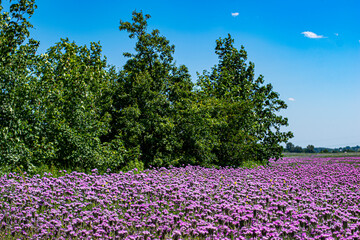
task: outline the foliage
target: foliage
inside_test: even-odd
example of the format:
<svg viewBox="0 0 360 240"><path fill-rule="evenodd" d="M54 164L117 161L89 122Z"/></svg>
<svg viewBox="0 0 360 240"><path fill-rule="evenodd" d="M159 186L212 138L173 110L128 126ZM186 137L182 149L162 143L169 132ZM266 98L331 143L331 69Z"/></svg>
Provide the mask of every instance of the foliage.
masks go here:
<svg viewBox="0 0 360 240"><path fill-rule="evenodd" d="M289 152L298 153L302 153L306 151L300 146L295 146L293 143L289 142L286 145L286 151Z"/></svg>
<svg viewBox="0 0 360 240"><path fill-rule="evenodd" d="M28 39L29 35L29 30L32 26L27 19L31 17L36 7L33 0L29 1L20 1L17 3L11 4L9 12L5 12L0 4L1 15L0 16L0 114L0 166L10 170L17 166L22 166L30 169L34 168L33 162L38 161L34 155L31 146L40 133L39 125L34 121L33 112L35 108L34 103L37 97L32 90L32 83L34 79L32 72L38 61L36 53L39 43L32 39Z"/></svg>
<svg viewBox="0 0 360 240"><path fill-rule="evenodd" d="M286 145L286 151L292 153L311 153L322 152L321 150L317 150L314 146L315 145L309 145L305 148L303 148L300 146L295 146L293 143L289 142Z"/></svg>
<svg viewBox="0 0 360 240"><path fill-rule="evenodd" d="M266 163L268 159L280 157L282 148L279 144L288 140L293 134L280 132L280 127L287 125L287 119L277 115L277 111L286 107L270 84L264 85L263 77L254 78L254 64L247 65L245 49L238 50L234 47L232 38L218 39L215 51L219 58L219 64L213 68L211 73L205 72L199 78L196 89L185 65L176 66L173 56L175 48L157 29L148 32L147 20L151 17L135 10L131 22L121 21L119 29L128 32L130 38L136 40L134 53L123 53L129 59L119 72L109 65L103 55L100 43L91 42L89 46L79 46L68 39L62 39L43 54L35 54L40 43L30 38L29 30L32 26L28 20L36 8L34 0L19 0L10 5L10 13L1 10L0 30L0 160L2 172L25 171L32 175L62 169L88 172L95 168L104 173L106 169L128 171L136 167L140 171L151 166L179 166L187 164L211 167L226 166L249 166Z"/></svg>
<svg viewBox="0 0 360 240"><path fill-rule="evenodd" d="M131 161L138 160L144 163L146 167L152 166L160 166L177 165L181 156L178 150L182 148L183 143L179 137L178 121L182 114L181 111L189 101L193 88L187 68L184 66L176 67L172 55L174 52L174 48L165 37L159 35L159 30L154 30L150 33L147 32L147 20L150 16L137 12L133 12L133 23L120 21L120 30L125 30L129 33L129 37L137 40L134 54L126 53L123 55L129 58L119 75L116 87L116 93L114 97L114 106L112 132L122 137L125 146L127 150L133 153L131 158L126 161Z"/></svg>
<svg viewBox="0 0 360 240"><path fill-rule="evenodd" d="M203 75L199 76L198 86L200 87L199 93L209 98L213 98L221 100L221 106L218 110L226 119L225 124L221 125L218 131L220 143L214 150L221 166L230 165L240 166L242 162L250 159L262 163L267 162L271 157L276 159L281 156L282 148L278 143L285 142L292 137L292 132L280 132L280 126L287 126L287 119L277 115L276 112L287 107L283 100L279 100L279 94L273 91L271 84L264 85L264 80L262 75L255 79L254 74L254 63L246 64L247 54L243 46L238 51L233 45L234 41L229 34L227 38L217 40L215 51L219 59L219 64L213 67L211 73L204 71Z"/></svg>
<svg viewBox="0 0 360 240"><path fill-rule="evenodd" d="M116 139L109 143L103 144L98 137L107 134L111 118L108 112L111 107L112 83L113 79L116 75L113 68L107 69L106 59L101 59L101 46L97 43L91 43L90 50L86 46L80 47L66 39L62 40L44 54L36 73L39 79L38 98L40 107L36 113L40 116L44 126L42 131L44 144L53 147L47 150L52 152L52 156L44 159L44 163L55 163L60 166L72 167L79 166L86 168L93 168L107 163L122 163L121 148L121 142ZM111 148L115 144L117 148Z"/></svg>
<svg viewBox="0 0 360 240"><path fill-rule="evenodd" d="M114 69L109 67L101 54L101 46L97 43L91 43L90 49L85 46L80 47L66 39L63 39L43 55L35 55L38 43L30 39L28 43L21 45L28 35L28 30L31 26L21 14L32 14L34 6L33 2L21 1L10 6L13 19L7 17L7 13L2 14L1 42L8 45L2 45L1 86L1 136L0 141L2 165L11 170L19 166L29 172L33 172L42 165L54 165L60 168L78 168L85 169L110 167L115 168L125 164L124 160L125 150L120 139L116 138L110 142L102 143L100 137L108 133L109 125L111 118L109 111L112 105L112 87L114 79L117 75ZM12 49L16 47L15 51L5 54L7 48ZM7 44L15 41L15 45ZM19 26L19 21L24 23Z"/></svg>
<svg viewBox="0 0 360 240"><path fill-rule="evenodd" d="M305 150L306 153L315 153L315 150L313 145L308 145Z"/></svg>

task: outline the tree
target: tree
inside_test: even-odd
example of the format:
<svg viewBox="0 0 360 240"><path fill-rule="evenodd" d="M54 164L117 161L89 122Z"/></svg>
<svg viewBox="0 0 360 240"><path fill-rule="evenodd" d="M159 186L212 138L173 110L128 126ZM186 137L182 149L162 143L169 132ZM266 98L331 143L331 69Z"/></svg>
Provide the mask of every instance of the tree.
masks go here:
<svg viewBox="0 0 360 240"><path fill-rule="evenodd" d="M301 153L304 152L303 148L299 146L296 146L293 151L293 152L297 153Z"/></svg>
<svg viewBox="0 0 360 240"><path fill-rule="evenodd" d="M87 170L94 168L105 169L109 167L113 170L162 166L189 164L207 166L240 166L248 160L266 163L269 158L278 158L281 154L280 142L286 142L293 134L289 132L280 132L280 127L287 124L287 119L275 114L286 106L269 84L264 85L263 77L254 78L254 63L246 63L247 57L244 49L238 50L234 47L232 38L218 39L215 51L219 58L219 64L213 68L211 73L205 72L200 76L195 90L187 69L184 65L176 66L173 56L175 48L157 29L148 32L147 20L151 17L140 12L133 12L132 22L121 21L119 30L129 32L129 37L136 40L135 53L124 53L128 60L121 71L116 72L114 67L108 65L99 43L90 43L90 47L82 46L63 38L41 55L36 54L39 43L29 37L29 29L33 26L27 21L36 7L33 0L20 0L10 6L10 13L1 12L0 25L0 162L5 171L12 171L18 166L31 173L44 166L54 165L59 168Z"/></svg>
<svg viewBox="0 0 360 240"><path fill-rule="evenodd" d="M36 7L34 0L26 1L13 1L16 3L11 4L8 12L3 10L3 7L0 1L0 9L1 13L0 18L0 166L11 170L16 167L33 168L33 163L35 159L33 154L32 145L40 131L39 125L34 120L33 112L37 107L35 103L37 98L36 94L32 91L32 85L34 81L33 70L38 61L36 53L39 43L29 37L29 29L33 27L28 20L33 14Z"/></svg>
<svg viewBox="0 0 360 240"><path fill-rule="evenodd" d="M10 13L2 12L0 20L0 65L1 86L0 97L0 156L1 166L8 172L20 167L32 174L42 165L54 165L60 168L88 168L117 166L123 163L122 143L118 138L110 142L101 143L99 139L102 135L107 134L111 118L108 112L111 108L112 85L116 76L114 69L108 68L106 60L102 58L100 45L92 42L89 50L86 46L81 47L64 39L51 48L43 55L35 55L39 42L29 38L29 30L32 26L28 21L36 7L34 0L28 1L21 0L10 5Z"/></svg>
<svg viewBox="0 0 360 240"><path fill-rule="evenodd" d="M293 143L289 142L286 144L286 150L289 152L293 152L295 147Z"/></svg>
<svg viewBox="0 0 360 240"><path fill-rule="evenodd" d="M117 76L114 69L108 66L101 53L101 47L99 43L91 43L90 48L83 46L77 46L75 42L71 42L67 39L63 39L49 50L43 56L36 73L39 79L38 96L39 107L35 112L40 118L44 127L40 136L42 140L41 145L48 146L47 152L51 152L52 156L47 156L42 162L48 164L54 164L63 168L73 168L78 167L86 169L98 167L117 167L123 163L122 153L122 142L117 139L104 143L100 141L101 137L109 132L111 118L110 111L112 104L112 87ZM114 155L114 151L119 152Z"/></svg>
<svg viewBox="0 0 360 240"><path fill-rule="evenodd" d="M249 158L262 163L266 162L271 158L280 158L282 150L280 142L285 142L292 137L292 132L280 132L280 127L288 124L287 119L277 115L276 112L287 107L283 100L279 100L279 94L273 91L271 84L264 85L264 80L262 75L255 79L254 74L254 63L246 64L247 54L243 46L238 50L233 46L234 41L229 34L227 38L217 40L215 51L219 59L219 64L213 67L211 73L204 71L203 75L199 76L198 85L200 88L200 94L212 98L220 99L222 102L222 113L226 118L226 123L217 129L219 134L221 143L215 150L220 165L233 165L238 166Z"/></svg>
<svg viewBox="0 0 360 240"><path fill-rule="evenodd" d="M172 57L175 47L164 37L159 35L159 30L154 30L147 33L147 21L151 15L143 15L143 13L134 11L133 14L132 22L121 21L119 30L129 32L129 37L137 40L134 54L124 52L124 56L129 58L119 75L114 98L114 108L111 135L107 136L109 138L117 136L123 139L126 148L129 153L126 162L139 161L143 163L147 166L151 165L156 166L162 166L179 164L179 151L182 147L182 142L178 140L177 117L179 110L185 108L187 98L191 95L191 91L193 87L187 68L184 66L176 67Z"/></svg>
<svg viewBox="0 0 360 240"><path fill-rule="evenodd" d="M313 145L308 145L305 150L306 153L315 153L315 149Z"/></svg>

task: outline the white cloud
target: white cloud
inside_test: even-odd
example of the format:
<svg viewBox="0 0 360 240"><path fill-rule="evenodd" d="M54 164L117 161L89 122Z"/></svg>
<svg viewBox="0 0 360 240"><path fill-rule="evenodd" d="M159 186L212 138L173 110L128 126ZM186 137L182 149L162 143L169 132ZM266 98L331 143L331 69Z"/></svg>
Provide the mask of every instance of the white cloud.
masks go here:
<svg viewBox="0 0 360 240"><path fill-rule="evenodd" d="M337 33L334 34L337 36L339 36L339 34Z"/></svg>
<svg viewBox="0 0 360 240"><path fill-rule="evenodd" d="M309 31L305 31L305 32L300 33L303 34L305 37L314 39L319 38L326 38L322 35L318 35L314 33Z"/></svg>
<svg viewBox="0 0 360 240"><path fill-rule="evenodd" d="M237 12L233 13L230 14L234 17L236 17L240 14Z"/></svg>
<svg viewBox="0 0 360 240"><path fill-rule="evenodd" d="M295 101L295 99L290 97L290 98L287 99L290 101Z"/></svg>

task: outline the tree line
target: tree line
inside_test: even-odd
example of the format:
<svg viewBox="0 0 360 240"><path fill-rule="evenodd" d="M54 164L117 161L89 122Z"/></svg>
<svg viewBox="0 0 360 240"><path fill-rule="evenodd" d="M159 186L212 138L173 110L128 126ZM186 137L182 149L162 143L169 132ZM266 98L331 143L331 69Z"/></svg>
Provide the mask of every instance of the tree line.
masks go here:
<svg viewBox="0 0 360 240"><path fill-rule="evenodd" d="M332 153L351 152L360 152L360 146L355 146L351 147L349 146L337 148L313 147L315 146L313 145L309 145L305 148L303 148L300 146L295 146L293 143L289 142L286 145L286 147L284 149L285 152L296 153Z"/></svg>
<svg viewBox="0 0 360 240"><path fill-rule="evenodd" d="M293 143L289 142L286 145L285 152L296 153L316 153L316 151L314 145L307 145L307 147L305 148L300 147L302 146L295 146Z"/></svg>
<svg viewBox="0 0 360 240"><path fill-rule="evenodd" d="M29 172L35 172L40 168L53 166L64 169L97 169L128 170L135 167L141 169L151 166L178 166L185 164L208 166L240 166L249 160L264 164L271 158L280 158L283 149L280 144L292 137L292 132L281 132L280 128L288 124L287 119L277 115L278 111L287 107L270 84L264 84L264 76L254 77L254 63L247 61L247 54L243 46L238 50L234 45L234 39L230 36L216 40L215 53L220 61L210 70L198 75L198 80L194 84L186 66L176 66L173 56L175 48L157 29L149 31L147 25L150 15L134 11L131 21L120 21L119 30L127 32L129 37L136 40L134 53L123 53L129 59L119 71L108 63L99 43L91 42L89 46L80 46L66 38L62 39L43 54L36 54L40 42L30 38L29 29L33 27L29 21L36 8L35 0L20 0L10 5L9 12L4 12L1 3L0 32L0 161L3 173L19 167Z"/></svg>

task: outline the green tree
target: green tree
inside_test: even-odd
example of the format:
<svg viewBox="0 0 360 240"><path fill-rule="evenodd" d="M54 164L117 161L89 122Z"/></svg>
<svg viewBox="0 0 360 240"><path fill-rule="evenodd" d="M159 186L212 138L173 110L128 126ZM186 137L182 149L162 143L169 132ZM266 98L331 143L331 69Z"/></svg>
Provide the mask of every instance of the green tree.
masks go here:
<svg viewBox="0 0 360 240"><path fill-rule="evenodd" d="M289 152L293 152L295 147L293 143L289 142L286 144L286 150Z"/></svg>
<svg viewBox="0 0 360 240"><path fill-rule="evenodd" d="M211 98L221 99L222 103L222 113L226 118L226 123L217 129L220 137L220 144L215 150L220 165L233 165L238 166L250 159L258 162L265 163L271 158L280 158L282 151L280 143L285 142L292 137L292 132L280 132L280 128L287 125L287 119L276 114L278 111L287 107L283 100L279 100L279 94L273 91L271 84L264 85L264 80L262 75L255 79L254 74L254 63L246 64L247 54L243 46L238 51L233 45L234 41L229 34L227 38L217 40L215 51L219 59L219 64L213 67L211 73L204 71L203 75L199 76L198 84L201 94Z"/></svg>
<svg viewBox="0 0 360 240"><path fill-rule="evenodd" d="M301 153L305 151L304 150L302 147L298 146L296 146L293 151L293 152L297 153Z"/></svg>
<svg viewBox="0 0 360 240"><path fill-rule="evenodd" d="M32 26L28 20L34 12L36 6L33 1L21 0L10 5L9 12L4 11L1 5L0 32L0 88L0 158L2 170L11 171L19 167L33 174L42 165L55 165L61 168L75 168L115 167L123 164L124 149L121 140L116 138L109 142L101 142L100 137L108 133L111 119L109 112L112 106L112 86L117 75L113 68L109 68L101 54L101 45L92 42L89 50L86 46L82 47L63 39L43 55L35 55L39 42L29 38L29 30Z"/></svg>
<svg viewBox="0 0 360 240"><path fill-rule="evenodd" d="M106 167L110 166L115 167L123 163L122 152L122 142L118 138L108 142L101 142L100 138L109 132L111 117L110 112L112 105L113 84L117 76L114 69L108 66L101 53L101 47L99 43L91 43L89 48L85 46L78 46L67 39L62 39L59 43L52 47L42 56L42 60L37 69L38 82L39 107L36 113L44 126L41 136L43 146L52 146L47 149L51 154L41 161L47 164L55 164L63 168L73 168L78 167L85 168Z"/></svg>
<svg viewBox="0 0 360 240"><path fill-rule="evenodd" d="M176 67L173 59L174 47L167 39L159 34L159 30L154 30L147 33L147 21L151 15L144 15L140 12L133 11L133 15L132 22L127 22L121 21L119 30L129 32L129 38L136 38L135 53L124 53L125 56L129 58L119 75L114 100L114 108L111 134L109 134L108 139L115 136L121 137L129 154L126 157L128 162L135 161L139 161L145 164L145 166L153 165L157 166L174 165L179 164L179 155L177 150L181 147L182 143L177 139L176 118L179 109L184 107L181 101L191 95L192 85L186 66Z"/></svg>
<svg viewBox="0 0 360 240"><path fill-rule="evenodd" d="M36 7L34 0L19 0L10 5L9 11L5 11L0 1L0 89L0 164L2 168L13 169L16 167L30 168L34 168L33 163L35 159L32 148L40 129L39 125L34 119L33 112L36 108L36 103L37 96L32 91L32 84L34 81L33 71L38 61L36 53L39 43L29 37L29 29L33 27L28 20L32 15Z"/></svg>
<svg viewBox="0 0 360 240"><path fill-rule="evenodd" d="M222 114L221 109L224 109L223 104L219 99L204 97L194 93L190 101L187 102L186 107L181 109L178 114L176 128L178 133L178 137L182 144L179 150L181 159L181 163L186 164L208 166L218 166L218 160L214 150L220 144L220 140L217 129L221 126L226 123L225 118Z"/></svg>
<svg viewBox="0 0 360 240"><path fill-rule="evenodd" d="M315 147L312 145L308 145L304 151L307 153L315 153Z"/></svg>
<svg viewBox="0 0 360 240"><path fill-rule="evenodd" d="M99 43L90 43L90 47L77 45L67 39L62 39L41 56L36 54L39 43L29 37L29 30L32 26L28 20L36 7L33 0L20 0L10 6L9 13L4 12L1 3L0 32L0 161L4 171L10 171L19 166L33 173L44 165L54 165L59 168L81 169L98 168L102 170L108 168L128 170L135 167L139 169L152 165L163 166L187 164L210 166L215 165L225 166L230 165L240 166L247 161L256 161L264 163L271 157L278 158L281 154L280 142L285 142L293 135L289 132L280 132L280 127L287 124L287 119L275 114L286 106L269 84L264 85L263 77L254 78L254 63L246 64L247 57L244 49L238 50L234 47L232 38L219 39L215 50L219 58L219 64L213 68L211 73L205 72L199 78L196 92L187 69L184 65L177 67L173 58L175 47L156 29L148 33L147 20L151 17L135 11L131 22L120 21L120 30L129 32L129 37L136 40L134 53L124 53L128 60L120 72L107 64Z"/></svg>

